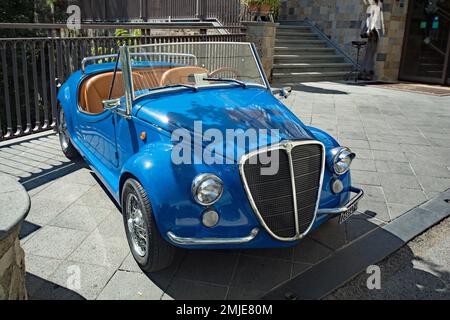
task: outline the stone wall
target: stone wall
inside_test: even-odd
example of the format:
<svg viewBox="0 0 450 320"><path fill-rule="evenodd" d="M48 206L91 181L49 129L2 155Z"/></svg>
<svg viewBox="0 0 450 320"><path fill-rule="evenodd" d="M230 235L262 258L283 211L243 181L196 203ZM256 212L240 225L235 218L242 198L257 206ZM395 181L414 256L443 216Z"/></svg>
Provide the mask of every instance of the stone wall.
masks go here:
<svg viewBox="0 0 450 320"><path fill-rule="evenodd" d="M359 39L362 22L365 17L365 13L366 7L362 0L282 0L280 15L280 21L299 20L303 20L308 19L313 22L321 29L346 52L355 58L356 51L351 45L351 41ZM408 0L384 0L384 15L386 34L379 42L378 53L376 57L376 75L379 80L390 81L396 81L398 78L404 34L406 22Z"/></svg>
<svg viewBox="0 0 450 320"><path fill-rule="evenodd" d="M20 242L18 237L20 226L16 226L14 230L12 230L8 236L0 240L0 300L15 300L19 299L22 300L27 298L25 283L25 271L24 252L20 245Z"/></svg>
<svg viewBox="0 0 450 320"><path fill-rule="evenodd" d="M268 79L270 80L273 68L275 40L277 23L265 22L243 22L243 24L246 28L246 40L255 44L261 60L262 65Z"/></svg>

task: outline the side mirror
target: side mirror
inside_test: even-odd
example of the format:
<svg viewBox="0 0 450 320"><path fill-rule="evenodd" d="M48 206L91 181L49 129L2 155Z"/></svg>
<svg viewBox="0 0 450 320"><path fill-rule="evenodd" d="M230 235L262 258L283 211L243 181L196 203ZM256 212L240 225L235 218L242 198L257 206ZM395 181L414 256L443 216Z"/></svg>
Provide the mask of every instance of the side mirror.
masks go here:
<svg viewBox="0 0 450 320"><path fill-rule="evenodd" d="M119 97L118 99L104 100L102 101L104 109L108 109L112 111L116 110L121 104L121 101Z"/></svg>
<svg viewBox="0 0 450 320"><path fill-rule="evenodd" d="M278 94L279 96L284 98L288 98L292 91L292 88L290 87L285 87L278 89L274 89L272 90L272 94L274 95Z"/></svg>

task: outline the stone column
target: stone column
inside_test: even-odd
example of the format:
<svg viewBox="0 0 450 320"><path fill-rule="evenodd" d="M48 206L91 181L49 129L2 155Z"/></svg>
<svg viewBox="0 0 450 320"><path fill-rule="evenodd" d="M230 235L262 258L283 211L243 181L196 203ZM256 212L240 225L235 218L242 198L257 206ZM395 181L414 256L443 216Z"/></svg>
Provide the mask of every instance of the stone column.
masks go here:
<svg viewBox="0 0 450 320"><path fill-rule="evenodd" d="M0 300L27 299L27 295L25 283L25 270L24 251L20 245L19 236L20 227L22 222L28 213L30 208L30 199L24 188L13 177L4 174L0 174L0 268Z"/></svg>
<svg viewBox="0 0 450 320"><path fill-rule="evenodd" d="M273 64L274 58L274 49L275 45L276 29L279 24L270 22L255 22L241 22L246 28L246 38L248 42L254 43L258 51L261 61L263 67L267 77L270 82L272 75Z"/></svg>

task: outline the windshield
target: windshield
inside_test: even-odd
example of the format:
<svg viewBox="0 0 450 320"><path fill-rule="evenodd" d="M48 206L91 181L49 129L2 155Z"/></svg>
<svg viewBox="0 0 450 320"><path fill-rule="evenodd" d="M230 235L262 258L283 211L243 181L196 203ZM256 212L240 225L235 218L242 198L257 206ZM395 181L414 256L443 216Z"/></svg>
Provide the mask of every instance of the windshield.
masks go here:
<svg viewBox="0 0 450 320"><path fill-rule="evenodd" d="M251 45L247 43L228 43L209 42L205 43L179 43L146 45L129 47L129 54L131 62L131 71L134 94L135 98L149 93L156 89L179 87L195 90L200 87L208 86L227 85L244 86L253 84L266 86Z"/></svg>

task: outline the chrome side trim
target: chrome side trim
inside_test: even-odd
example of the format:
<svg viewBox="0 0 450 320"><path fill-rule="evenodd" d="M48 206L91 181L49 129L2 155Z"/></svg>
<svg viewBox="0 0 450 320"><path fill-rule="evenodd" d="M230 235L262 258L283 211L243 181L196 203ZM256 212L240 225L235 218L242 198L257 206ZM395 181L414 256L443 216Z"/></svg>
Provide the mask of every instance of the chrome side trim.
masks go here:
<svg viewBox="0 0 450 320"><path fill-rule="evenodd" d="M282 241L295 241L303 238L311 229L316 219L322 190L325 166L325 157L326 159L325 146L320 141L314 140L308 140L304 141L283 141L277 144L261 148L253 151L245 155L243 155L239 161L239 172L248 198L252 208L261 224L270 235L277 240ZM290 238L280 237L272 232L265 222L256 205L250 190L245 176L244 167L245 162L250 158L260 153L276 150L286 150L288 157L291 157L290 152L287 151L287 147L291 149L299 145L306 145L309 144L316 144L322 146L322 160L318 194L313 218L311 223L305 232L301 234L298 232L299 228L298 223L298 216L296 200L296 194L293 194L296 226L297 232L295 236ZM293 184L295 184L295 178L293 174L293 170L292 159L289 160L290 165L291 179ZM294 185L293 192L295 189Z"/></svg>
<svg viewBox="0 0 450 320"><path fill-rule="evenodd" d="M361 189L355 187L351 187L350 190L353 193L357 193L357 195L350 199L348 203L341 207L335 208L318 209L318 214L340 214L344 213L349 210L349 208L359 201L364 195L364 191Z"/></svg>
<svg viewBox="0 0 450 320"><path fill-rule="evenodd" d="M233 244L240 244L249 242L253 240L257 236L259 232L259 228L255 228L251 230L249 235L244 237L232 238L202 238L182 237L178 237L172 231L167 232L167 237L168 235L169 240L176 244L183 245L219 245L224 244L228 245Z"/></svg>

